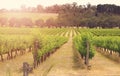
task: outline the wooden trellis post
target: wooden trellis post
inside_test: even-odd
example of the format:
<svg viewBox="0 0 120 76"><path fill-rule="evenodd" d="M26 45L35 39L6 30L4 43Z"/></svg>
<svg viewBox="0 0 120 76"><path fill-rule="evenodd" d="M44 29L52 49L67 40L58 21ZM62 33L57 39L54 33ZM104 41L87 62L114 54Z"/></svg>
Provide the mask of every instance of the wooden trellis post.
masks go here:
<svg viewBox="0 0 120 76"><path fill-rule="evenodd" d="M23 76L28 76L31 71L32 73L33 68L34 67L32 67L26 62L24 62L23 65Z"/></svg>
<svg viewBox="0 0 120 76"><path fill-rule="evenodd" d="M28 76L29 70L29 64L26 62L24 62L23 65L23 76Z"/></svg>
<svg viewBox="0 0 120 76"><path fill-rule="evenodd" d="M89 56L90 46L88 41L86 43L87 45L87 49L85 62L86 65L89 66Z"/></svg>
<svg viewBox="0 0 120 76"><path fill-rule="evenodd" d="M37 65L37 63L38 52L39 46L39 41L37 39L34 43L34 46L33 57L34 60L33 65L35 69Z"/></svg>

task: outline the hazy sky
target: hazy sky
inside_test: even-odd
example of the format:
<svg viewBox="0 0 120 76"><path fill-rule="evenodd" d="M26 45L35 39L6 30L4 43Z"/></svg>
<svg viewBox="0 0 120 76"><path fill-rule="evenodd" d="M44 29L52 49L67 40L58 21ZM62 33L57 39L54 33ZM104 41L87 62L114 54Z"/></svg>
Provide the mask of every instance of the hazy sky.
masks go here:
<svg viewBox="0 0 120 76"><path fill-rule="evenodd" d="M34 7L35 7L39 4L43 5L44 6L48 6L56 4L62 4L76 2L80 5L87 5L85 4L89 3L93 5L102 4L107 4L105 3L109 4L113 4L120 5L120 0L0 0L0 9L3 8L11 9L14 8L19 8L23 5Z"/></svg>

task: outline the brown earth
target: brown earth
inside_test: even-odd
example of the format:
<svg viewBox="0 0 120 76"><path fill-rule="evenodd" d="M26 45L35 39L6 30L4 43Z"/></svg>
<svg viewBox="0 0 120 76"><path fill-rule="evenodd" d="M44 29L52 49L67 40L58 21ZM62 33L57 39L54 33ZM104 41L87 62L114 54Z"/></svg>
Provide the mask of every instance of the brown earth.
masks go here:
<svg viewBox="0 0 120 76"><path fill-rule="evenodd" d="M28 53L27 53L21 56L17 56L15 59L7 60L3 62L0 62L0 76L22 76L22 71L21 70L23 62L27 62L31 64L32 64L33 60L32 53L30 52Z"/></svg>

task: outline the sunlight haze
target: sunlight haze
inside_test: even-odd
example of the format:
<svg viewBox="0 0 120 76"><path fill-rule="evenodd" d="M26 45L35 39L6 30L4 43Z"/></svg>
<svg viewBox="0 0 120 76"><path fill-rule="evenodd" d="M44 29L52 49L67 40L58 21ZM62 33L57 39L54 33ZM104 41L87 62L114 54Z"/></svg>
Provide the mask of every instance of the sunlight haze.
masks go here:
<svg viewBox="0 0 120 76"><path fill-rule="evenodd" d="M48 6L56 4L61 4L70 3L77 2L77 4L82 5L87 5L85 4L89 3L93 5L102 4L111 4L120 5L120 1L118 0L0 0L0 9L4 8L7 9L18 9L22 6L25 5L27 7L31 6L29 7L35 7L40 4L41 5L45 7L46 6Z"/></svg>

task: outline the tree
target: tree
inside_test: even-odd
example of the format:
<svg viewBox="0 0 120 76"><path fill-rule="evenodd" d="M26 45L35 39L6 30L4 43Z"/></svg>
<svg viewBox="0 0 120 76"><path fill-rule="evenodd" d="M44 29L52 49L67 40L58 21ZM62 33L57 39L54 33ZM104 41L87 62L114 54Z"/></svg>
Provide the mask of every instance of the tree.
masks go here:
<svg viewBox="0 0 120 76"><path fill-rule="evenodd" d="M37 25L39 27L43 27L45 23L44 24L44 20L40 19L39 19L35 21L35 25Z"/></svg>
<svg viewBox="0 0 120 76"><path fill-rule="evenodd" d="M56 4L55 5L46 7L45 10L45 12L50 13L58 13L60 10L61 6Z"/></svg>
<svg viewBox="0 0 120 76"><path fill-rule="evenodd" d="M1 26L5 26L7 23L7 18L0 18L0 24Z"/></svg>
<svg viewBox="0 0 120 76"><path fill-rule="evenodd" d="M9 26L13 27L16 26L17 20L18 19L14 17L10 19L9 20Z"/></svg>
<svg viewBox="0 0 120 76"><path fill-rule="evenodd" d="M37 5L37 12L42 13L40 12L44 12L44 9L42 5Z"/></svg>
<svg viewBox="0 0 120 76"><path fill-rule="evenodd" d="M33 27L33 23L31 19L29 18L22 18L21 21L21 25L28 27Z"/></svg>
<svg viewBox="0 0 120 76"><path fill-rule="evenodd" d="M115 14L120 14L120 6L113 5L109 4L106 4L102 5L97 5L97 12L99 13L103 13L112 14L110 13Z"/></svg>
<svg viewBox="0 0 120 76"><path fill-rule="evenodd" d="M47 19L45 23L46 25L46 26L50 27L54 27L55 25L55 20L52 18L48 18L50 19Z"/></svg>

